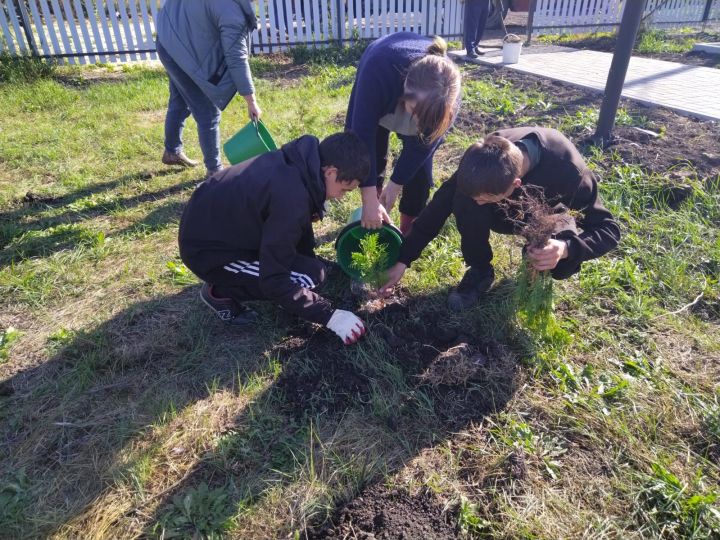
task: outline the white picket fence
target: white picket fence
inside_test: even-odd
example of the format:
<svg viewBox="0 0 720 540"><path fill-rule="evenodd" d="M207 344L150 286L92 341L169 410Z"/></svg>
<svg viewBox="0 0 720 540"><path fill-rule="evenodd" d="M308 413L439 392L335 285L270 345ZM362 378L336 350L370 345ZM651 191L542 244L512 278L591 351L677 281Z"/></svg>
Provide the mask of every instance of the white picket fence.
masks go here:
<svg viewBox="0 0 720 540"><path fill-rule="evenodd" d="M155 20L163 0L0 0L0 50L14 55L29 53L44 57L65 58L70 64L156 59L154 51ZM459 0L256 0L260 26L253 36L253 51L263 53L279 51L298 44L320 46L362 38L374 38L405 29L424 35L439 34L451 39L460 37L462 30L463 3Z"/></svg>
<svg viewBox="0 0 720 540"><path fill-rule="evenodd" d="M164 0L0 0L0 52L66 59L70 64L143 60L156 58L154 40L157 13ZM437 34L452 39L458 39L462 33L464 1L460 0L256 0L260 26L253 36L253 52L268 53L286 49L299 44L320 47L333 43L375 38L397 31L406 30L425 35ZM619 25L625 0L537 0L533 28L533 34L609 30ZM710 7L710 20L720 20L720 0L708 4L708 0L646 0L646 23L656 26L686 25L702 21L705 10Z"/></svg>
<svg viewBox="0 0 720 540"><path fill-rule="evenodd" d="M611 31L619 25L626 0L537 0L533 21L533 35L553 33L576 33L596 31ZM644 23L648 26L659 27L691 25L701 23L709 0L645 0ZM720 18L720 1L716 0L710 4L709 20L716 21ZM634 2L643 0L628 0Z"/></svg>

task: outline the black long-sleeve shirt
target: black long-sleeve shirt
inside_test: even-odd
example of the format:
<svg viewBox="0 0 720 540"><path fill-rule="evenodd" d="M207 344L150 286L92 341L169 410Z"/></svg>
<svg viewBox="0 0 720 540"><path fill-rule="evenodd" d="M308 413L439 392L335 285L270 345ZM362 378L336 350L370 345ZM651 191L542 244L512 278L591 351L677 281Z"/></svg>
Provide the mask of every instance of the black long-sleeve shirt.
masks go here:
<svg viewBox="0 0 720 540"><path fill-rule="evenodd" d="M298 248L311 226L314 216L322 216L326 192L324 179L322 175L318 138L307 135L288 143L279 150L268 153L226 169L200 185L193 194L182 216L179 233L179 243L181 258L190 269L202 278L205 274L238 258L238 253L257 252L259 259L259 284L262 294L269 300L274 301L290 312L316 323L326 324L332 315L333 309L329 301L291 280L292 264L298 253Z"/></svg>
<svg viewBox="0 0 720 540"><path fill-rule="evenodd" d="M566 230L556 233L555 238L568 240L568 257L561 260L552 272L554 278L563 279L577 272L584 261L602 256L619 244L620 231L610 212L604 207L599 197L597 182L594 174L588 167L577 149L566 137L556 130L548 128L523 127L500 130L494 133L513 142L533 136L537 141L540 149L540 161L521 179L524 185L541 187L547 201L552 205L560 203L570 209L579 211L576 223L581 232ZM399 260L408 266L419 257L422 251L437 235L450 214L454 212L478 212L474 222L478 230L471 231L480 238L489 238L489 232L502 211L496 203L480 206L457 198L472 199L456 190L456 180L454 175L438 189L430 203L414 223L412 231L403 244ZM491 267L492 253L490 243L486 240L475 244L475 248L480 253L473 253L473 260L486 267ZM509 199L516 199L521 195L521 190L516 190Z"/></svg>

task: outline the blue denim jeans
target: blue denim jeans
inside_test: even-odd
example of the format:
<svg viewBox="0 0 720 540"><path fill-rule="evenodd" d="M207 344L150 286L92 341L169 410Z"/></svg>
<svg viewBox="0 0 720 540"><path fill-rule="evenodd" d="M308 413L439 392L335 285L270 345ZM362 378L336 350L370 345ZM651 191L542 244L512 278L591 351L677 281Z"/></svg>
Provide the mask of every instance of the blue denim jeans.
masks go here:
<svg viewBox="0 0 720 540"><path fill-rule="evenodd" d="M464 25L464 43L466 51L470 52L479 42L482 38L487 21L489 9L489 4L490 0L465 0Z"/></svg>
<svg viewBox="0 0 720 540"><path fill-rule="evenodd" d="M170 153L179 153L183 147L182 134L186 118L192 114L197 124L199 143L203 154L205 166L209 172L221 169L222 165L220 157L220 137L219 126L221 115L221 111L202 91L193 81L175 62L158 41L156 44L158 57L168 73L170 94L165 122L165 150Z"/></svg>

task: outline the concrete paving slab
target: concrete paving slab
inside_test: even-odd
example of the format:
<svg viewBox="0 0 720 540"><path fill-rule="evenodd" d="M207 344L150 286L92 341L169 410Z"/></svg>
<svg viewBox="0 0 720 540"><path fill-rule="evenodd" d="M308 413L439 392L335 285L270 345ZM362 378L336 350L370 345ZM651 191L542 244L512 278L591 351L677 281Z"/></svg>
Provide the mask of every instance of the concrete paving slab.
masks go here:
<svg viewBox="0 0 720 540"><path fill-rule="evenodd" d="M717 96L720 88L720 69L709 68L639 57L631 57L622 96L647 105L667 107L681 114L707 120L720 121L720 100ZM466 58L463 51L452 51L448 54L460 59L479 64L501 66L520 72L546 77L600 93L604 92L606 81L612 58L611 53L560 47L532 46L523 48L519 63L503 65L501 50L489 53L472 60Z"/></svg>
<svg viewBox="0 0 720 540"><path fill-rule="evenodd" d="M712 43L696 43L693 47L693 51L709 53L710 54L716 54L720 55L720 42L714 42Z"/></svg>

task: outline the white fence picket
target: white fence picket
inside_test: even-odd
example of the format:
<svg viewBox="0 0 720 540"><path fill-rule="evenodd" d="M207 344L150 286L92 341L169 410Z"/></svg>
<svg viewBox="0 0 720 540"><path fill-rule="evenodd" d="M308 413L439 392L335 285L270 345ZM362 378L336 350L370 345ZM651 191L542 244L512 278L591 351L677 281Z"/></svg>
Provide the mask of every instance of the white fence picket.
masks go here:
<svg viewBox="0 0 720 540"><path fill-rule="evenodd" d="M115 0L107 0L107 11L108 17L112 26L113 34L113 39L111 42L111 46L121 51L126 49L120 30L116 13ZM128 59L125 53L119 55L121 61L125 62ZM98 6L101 11L104 11L100 3Z"/></svg>
<svg viewBox="0 0 720 540"><path fill-rule="evenodd" d="M62 10L61 10L57 0L51 0L53 10L52 14L52 18L48 17L45 21L50 20L52 25L57 27L57 30L60 35L63 45L63 54L68 54L72 52L72 47L70 44L70 39L62 14ZM74 64L77 60L72 57L68 58L69 63Z"/></svg>
<svg viewBox="0 0 720 540"><path fill-rule="evenodd" d="M63 51L61 47L55 30L55 26L46 0L39 0L40 4L40 11L44 20L42 24L48 35L53 46L54 54L58 55L62 55Z"/></svg>
<svg viewBox="0 0 720 540"><path fill-rule="evenodd" d="M253 38L252 40L253 46L258 48L259 52L269 52L268 37L268 19L264 0L258 0L257 5L257 11L258 27L254 33L253 31Z"/></svg>
<svg viewBox="0 0 720 540"><path fill-rule="evenodd" d="M99 29L94 3L90 0L85 0L85 7L93 36L94 50L100 53L107 49L107 46L102 43L102 35ZM108 58L103 54L99 54L100 62L107 62Z"/></svg>
<svg viewBox="0 0 720 540"><path fill-rule="evenodd" d="M356 19L357 13L355 4L355 0L347 0L347 37L352 39L355 35L355 31L359 26ZM359 6L358 9L359 12Z"/></svg>
<svg viewBox="0 0 720 540"><path fill-rule="evenodd" d="M97 14L99 16L105 39L106 52L116 51L120 49L114 43L112 28L114 29L111 24L112 20L109 16L110 11L114 12L114 7L108 8L108 16L106 16L105 9L105 5L100 3L100 0L96 0L97 6ZM124 56L111 55L109 57L113 62L118 61L118 57L122 61L126 60Z"/></svg>
<svg viewBox="0 0 720 540"><path fill-rule="evenodd" d="M328 43L335 38L331 32L331 28L333 28L330 23L330 12L328 4L328 0L321 0L322 25L323 31L324 40Z"/></svg>
<svg viewBox="0 0 720 540"><path fill-rule="evenodd" d="M83 45L80 39L78 29L73 12L73 10L68 0L63 0L62 9L58 15L57 13L58 24L61 24L64 28L67 24L74 47L67 50L67 53L78 52L85 52L83 49ZM81 64L87 64L86 56L82 55L78 57Z"/></svg>
<svg viewBox="0 0 720 540"><path fill-rule="evenodd" d="M304 12L303 20L305 32L305 41L309 46L314 42L320 40L316 37L315 24L315 11L310 4L309 0L303 0Z"/></svg>
<svg viewBox="0 0 720 540"><path fill-rule="evenodd" d="M16 39L10 29L10 24L5 12L5 6L0 4L0 52L7 52L12 55L16 55L17 54L15 46ZM11 9L15 9L12 6Z"/></svg>
<svg viewBox="0 0 720 540"><path fill-rule="evenodd" d="M143 20L143 25L145 33L145 39L147 48L151 49L155 49L155 39L153 33L153 29L150 23L149 11L148 6L146 0L140 0L140 10L141 16ZM157 57L156 53L152 52L151 51L150 56L151 59L156 59Z"/></svg>
<svg viewBox="0 0 720 540"><path fill-rule="evenodd" d="M34 0L31 0L28 4L30 8L30 17L32 17L33 23L41 46L43 50L43 54L47 56L51 55L50 49L47 37L44 31L44 26L38 12L38 8Z"/></svg>
<svg viewBox="0 0 720 540"><path fill-rule="evenodd" d="M15 9L13 3L8 3L8 15L10 23L12 26L16 40L16 45L20 53L24 54L28 52L28 48L25 43L25 38L20 27L20 23Z"/></svg>
<svg viewBox="0 0 720 540"><path fill-rule="evenodd" d="M140 23L140 18L137 9L136 0L129 0L128 4L132 26L134 33L136 47L140 50L146 50L148 46L141 30ZM139 56L144 60L148 59L147 53L143 52Z"/></svg>
<svg viewBox="0 0 720 540"><path fill-rule="evenodd" d="M77 23L83 38L84 42L82 46L87 53L93 53L95 51L90 34L88 29L87 20L84 15L82 5L80 4L80 0L73 0L73 8L76 15ZM94 64L96 60L96 55L92 54L87 55L87 61Z"/></svg>
<svg viewBox="0 0 720 540"><path fill-rule="evenodd" d="M125 0L117 0L118 4L118 11L124 32L125 43L128 50L134 50L135 46L127 14L127 8ZM133 52L130 56L132 60L138 60L138 55Z"/></svg>
<svg viewBox="0 0 720 540"><path fill-rule="evenodd" d="M427 35L438 34L453 40L462 35L464 8L463 0L257 0L259 27L253 34L254 51L262 53L284 50L295 44L324 47L335 40L347 41L357 38L375 38L399 31L411 31ZM42 55L48 57L59 56L69 63L87 63L155 58L154 47L154 34L158 11L164 0L23 0L22 8L31 19L29 32ZM537 0L534 18L534 33L598 31L617 28L626 1L641 0ZM701 22L706 6L706 0L646 0L644 22L652 26L684 25ZM28 51L23 25L16 11L17 4L10 0L0 0L0 49L16 55ZM720 0L715 0L709 15L710 21L720 19Z"/></svg>

